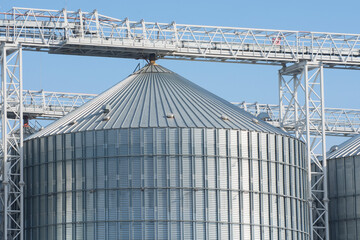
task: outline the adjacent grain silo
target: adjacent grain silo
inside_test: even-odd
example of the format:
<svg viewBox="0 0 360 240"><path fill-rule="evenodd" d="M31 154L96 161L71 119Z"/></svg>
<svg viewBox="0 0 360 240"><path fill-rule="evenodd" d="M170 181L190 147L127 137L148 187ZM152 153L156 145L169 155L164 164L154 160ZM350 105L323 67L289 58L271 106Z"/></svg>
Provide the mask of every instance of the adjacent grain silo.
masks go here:
<svg viewBox="0 0 360 240"><path fill-rule="evenodd" d="M239 239L309 239L308 195L307 174L303 143L280 130L258 119L163 67L152 64L146 66L75 111L28 138L25 143L26 183L26 235L28 239Z"/></svg>
<svg viewBox="0 0 360 240"><path fill-rule="evenodd" d="M332 152L329 154L328 159L329 198L330 200L329 205L330 215L329 213L330 231L331 239L344 240L358 239L360 235L360 135L358 135L338 146L332 148Z"/></svg>

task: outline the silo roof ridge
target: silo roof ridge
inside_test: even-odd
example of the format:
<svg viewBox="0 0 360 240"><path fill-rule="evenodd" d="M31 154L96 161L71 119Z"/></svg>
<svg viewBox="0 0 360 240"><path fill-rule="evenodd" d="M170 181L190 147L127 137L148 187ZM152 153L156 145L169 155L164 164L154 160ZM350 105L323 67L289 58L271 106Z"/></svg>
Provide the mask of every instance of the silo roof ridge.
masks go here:
<svg viewBox="0 0 360 240"><path fill-rule="evenodd" d="M95 98L64 117L46 127L41 131L29 137L29 139L51 135L62 134L84 131L125 128L144 128L148 127L161 128L215 128L243 130L272 133L290 136L282 130L271 125L261 120L255 121L253 115L241 109L227 101L215 95L177 74L159 65L151 65L149 64L129 76L119 83L104 92Z"/></svg>
<svg viewBox="0 0 360 240"><path fill-rule="evenodd" d="M360 155L360 134L358 135L356 135L338 146L338 147L335 151L331 152L328 153L327 159L331 159L347 157Z"/></svg>

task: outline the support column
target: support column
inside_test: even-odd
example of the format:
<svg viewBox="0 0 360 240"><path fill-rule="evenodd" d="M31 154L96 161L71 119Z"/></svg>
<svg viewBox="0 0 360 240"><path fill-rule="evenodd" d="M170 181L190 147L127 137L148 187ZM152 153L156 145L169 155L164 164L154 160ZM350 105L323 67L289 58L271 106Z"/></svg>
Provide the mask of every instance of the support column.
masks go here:
<svg viewBox="0 0 360 240"><path fill-rule="evenodd" d="M279 72L279 80L280 122L280 127L292 128L292 133L306 143L306 152L309 172L308 176L309 192L308 196L310 209L309 216L311 222L309 231L311 240L329 240L328 201L327 176L326 145L325 131L324 94L323 64L317 63L300 62L291 66L282 68Z"/></svg>
<svg viewBox="0 0 360 240"><path fill-rule="evenodd" d="M23 195L24 182L23 175L23 113L22 84L22 50L20 45L5 44L0 46L1 56L1 103L1 150L1 162L0 166L2 215L1 218L2 239L7 240L21 240L24 238L23 233L24 204Z"/></svg>

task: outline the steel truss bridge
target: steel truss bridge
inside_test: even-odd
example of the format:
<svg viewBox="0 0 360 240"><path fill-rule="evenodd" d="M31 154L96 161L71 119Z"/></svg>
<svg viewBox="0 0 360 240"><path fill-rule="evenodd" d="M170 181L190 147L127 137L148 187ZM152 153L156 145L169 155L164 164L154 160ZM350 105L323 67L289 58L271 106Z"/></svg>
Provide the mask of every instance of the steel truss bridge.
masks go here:
<svg viewBox="0 0 360 240"><path fill-rule="evenodd" d="M327 136L344 136L346 137L355 135L360 134L360 109L353 109L331 108L325 108L324 112L325 116L325 132ZM280 123L280 109L279 105L273 104L248 103L246 102L231 102L235 105L247 111L260 118L277 127L282 127ZM294 133L297 125L289 123L283 126L286 131ZM316 128L310 128L310 134L316 134ZM294 107L290 107L291 114L295 114ZM321 121L313 121L318 127L321 123ZM311 107L310 111L315 111Z"/></svg>
<svg viewBox="0 0 360 240"><path fill-rule="evenodd" d="M327 123L324 94L324 68L360 69L360 34L352 34L274 30L191 25L138 21L108 17L95 11L91 12L21 8L13 8L8 12L0 13L1 93L1 148L2 154L0 172L2 183L1 200L3 205L2 234L4 240L13 239L23 239L23 190L24 186L23 175L23 148L24 114L31 105L24 104L22 66L22 51L36 51L57 54L144 59L154 56L158 58L169 59L275 65L279 67L279 92L278 125L284 128L291 128L295 135L307 143L308 164L314 166L310 172L308 182L310 186L309 195L310 215L312 222L310 229L312 239L329 239L326 146ZM62 111L58 108L57 113Z"/></svg>
<svg viewBox="0 0 360 240"><path fill-rule="evenodd" d="M23 115L30 120L46 120L46 121L59 119L97 96L97 94L78 93L58 92L45 91L23 90ZM327 136L343 136L347 137L360 134L360 109L325 108L325 130ZM245 101L243 102L231 102L236 106L249 112L276 127L281 127L279 119L280 111L279 105L273 104L250 103ZM295 126L288 124L283 127L287 132L294 132ZM291 114L294 114L294 108L291 108ZM311 135L315 130L317 129L311 129ZM40 122L39 124L38 127L42 127ZM0 102L0 110L2 106Z"/></svg>
<svg viewBox="0 0 360 240"><path fill-rule="evenodd" d="M94 98L97 94L70 93L59 92L39 91L23 90L23 115L30 119L53 120L60 118L64 116L78 107L82 105L86 102Z"/></svg>

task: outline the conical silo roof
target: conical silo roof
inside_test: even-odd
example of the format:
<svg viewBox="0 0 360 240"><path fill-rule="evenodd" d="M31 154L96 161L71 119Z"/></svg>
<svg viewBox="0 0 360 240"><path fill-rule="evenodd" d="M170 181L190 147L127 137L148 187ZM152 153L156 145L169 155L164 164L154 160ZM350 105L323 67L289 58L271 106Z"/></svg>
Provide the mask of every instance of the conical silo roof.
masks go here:
<svg viewBox="0 0 360 240"><path fill-rule="evenodd" d="M257 119L252 115L180 76L173 72L159 65L147 65L138 71L132 74L125 79L76 110L50 125L41 131L31 136L30 138L40 137L50 135L84 131L124 128L160 127L195 128L215 128L236 129L283 134L287 134L279 129L274 127L267 123Z"/></svg>
<svg viewBox="0 0 360 240"><path fill-rule="evenodd" d="M336 149L329 153L328 154L327 158L330 159L340 158L353 156L360 155L360 135L356 135L338 146L336 146Z"/></svg>

